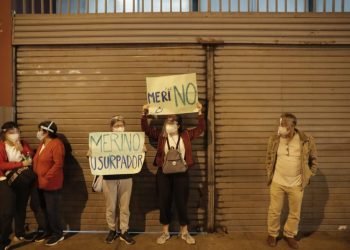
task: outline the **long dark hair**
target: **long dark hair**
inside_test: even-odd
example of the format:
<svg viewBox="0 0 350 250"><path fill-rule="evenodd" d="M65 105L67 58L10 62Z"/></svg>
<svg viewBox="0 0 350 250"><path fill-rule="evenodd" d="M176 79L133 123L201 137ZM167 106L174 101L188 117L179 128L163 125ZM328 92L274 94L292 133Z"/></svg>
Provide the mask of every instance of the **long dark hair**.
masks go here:
<svg viewBox="0 0 350 250"><path fill-rule="evenodd" d="M184 130L183 120L181 115L174 115L176 118L177 123L179 126L178 131L179 136ZM167 137L166 128L165 130L166 123L166 119L168 118L166 118L163 125L162 130L162 135L163 137Z"/></svg>

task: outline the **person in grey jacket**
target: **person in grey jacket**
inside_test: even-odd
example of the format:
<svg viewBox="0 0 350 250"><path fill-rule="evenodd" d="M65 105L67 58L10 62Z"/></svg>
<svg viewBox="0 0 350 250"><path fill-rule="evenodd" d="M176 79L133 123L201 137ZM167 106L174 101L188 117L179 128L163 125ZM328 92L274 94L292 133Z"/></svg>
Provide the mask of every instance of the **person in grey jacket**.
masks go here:
<svg viewBox="0 0 350 250"><path fill-rule="evenodd" d="M280 118L280 124L277 134L270 137L267 148L266 163L268 182L270 189L270 204L268 214L268 235L267 242L269 246L274 247L277 245L277 239L280 229L280 217L283 206L284 197L287 196L289 208L288 218L284 226L283 233L285 239L290 247L296 249L298 248L298 244L295 238L298 232L304 188L309 184L310 178L316 174L318 165L317 158L317 151L315 141L313 137L308 135L296 128L297 122L297 118L292 113L283 113Z"/></svg>

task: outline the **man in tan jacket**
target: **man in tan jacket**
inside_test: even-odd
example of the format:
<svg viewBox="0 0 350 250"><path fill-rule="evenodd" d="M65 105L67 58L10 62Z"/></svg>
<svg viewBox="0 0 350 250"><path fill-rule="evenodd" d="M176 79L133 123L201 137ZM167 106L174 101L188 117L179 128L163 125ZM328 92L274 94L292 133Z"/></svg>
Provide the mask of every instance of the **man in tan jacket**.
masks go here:
<svg viewBox="0 0 350 250"><path fill-rule="evenodd" d="M298 248L298 244L295 238L298 232L299 221L304 189L309 183L310 177L315 175L317 170L317 152L315 142L313 137L307 135L296 128L297 123L297 119L292 113L283 113L280 118L280 124L277 134L270 137L267 150L266 163L268 182L270 189L270 204L268 214L268 234L267 242L269 246L274 247L277 245L277 238L280 232L280 217L283 206L284 197L287 196L289 208L289 212L287 220L284 226L283 233L285 239L290 247L296 249Z"/></svg>

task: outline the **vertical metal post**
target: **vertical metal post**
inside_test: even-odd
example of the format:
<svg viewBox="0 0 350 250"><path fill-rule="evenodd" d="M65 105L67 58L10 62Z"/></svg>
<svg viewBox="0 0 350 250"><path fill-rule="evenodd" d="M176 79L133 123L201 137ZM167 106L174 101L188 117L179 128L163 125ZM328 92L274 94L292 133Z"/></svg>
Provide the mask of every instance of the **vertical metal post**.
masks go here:
<svg viewBox="0 0 350 250"><path fill-rule="evenodd" d="M67 5L67 14L70 14L71 10L70 6L71 4L70 5L70 0L68 0L67 3L68 7Z"/></svg>
<svg viewBox="0 0 350 250"><path fill-rule="evenodd" d="M13 111L13 120L17 122L18 124L17 117L17 85L16 70L16 66L17 50L15 46L12 46L12 91L13 103L12 105L14 110ZM14 21L12 24L12 25L14 29Z"/></svg>
<svg viewBox="0 0 350 250"><path fill-rule="evenodd" d="M80 0L77 0L77 14L80 14Z"/></svg>
<svg viewBox="0 0 350 250"><path fill-rule="evenodd" d="M206 64L207 72L206 76L207 80L207 146L207 177L208 193L207 216L207 228L208 232L213 232L215 228L215 165L215 102L214 104L215 99L214 64L214 45L206 45Z"/></svg>
<svg viewBox="0 0 350 250"><path fill-rule="evenodd" d="M27 5L26 0L22 0L22 13L25 14L26 14L26 7Z"/></svg>

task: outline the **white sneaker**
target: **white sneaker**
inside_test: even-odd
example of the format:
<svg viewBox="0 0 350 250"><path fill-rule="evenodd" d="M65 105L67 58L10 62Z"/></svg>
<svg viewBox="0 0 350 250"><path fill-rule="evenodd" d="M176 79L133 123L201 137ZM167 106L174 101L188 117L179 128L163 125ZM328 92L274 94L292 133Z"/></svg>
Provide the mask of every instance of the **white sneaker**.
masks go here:
<svg viewBox="0 0 350 250"><path fill-rule="evenodd" d="M188 233L183 233L185 234L181 234L181 238L185 241L186 241L186 243L191 245L196 243L195 239Z"/></svg>
<svg viewBox="0 0 350 250"><path fill-rule="evenodd" d="M157 244L164 244L166 241L170 239L170 234L168 233L163 232L161 236L157 239Z"/></svg>

